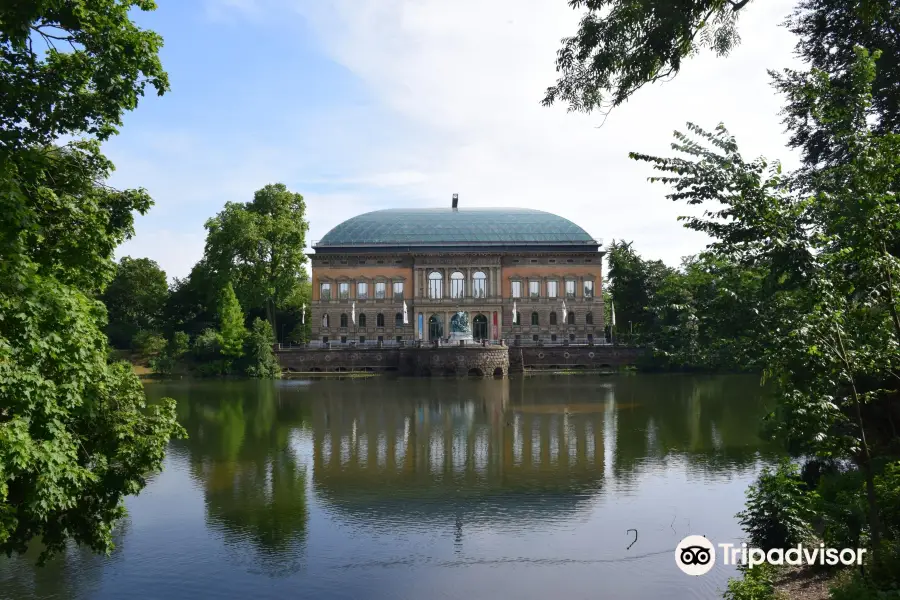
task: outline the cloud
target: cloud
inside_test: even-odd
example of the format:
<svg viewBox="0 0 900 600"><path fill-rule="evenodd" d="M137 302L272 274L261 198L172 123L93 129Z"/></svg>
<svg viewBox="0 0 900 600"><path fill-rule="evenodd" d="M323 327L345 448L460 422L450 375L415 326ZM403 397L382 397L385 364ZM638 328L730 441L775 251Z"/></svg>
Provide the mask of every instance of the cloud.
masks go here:
<svg viewBox="0 0 900 600"><path fill-rule="evenodd" d="M702 249L705 237L683 229L675 218L692 210L663 199L667 189L646 183L650 168L627 159L628 151L668 154L672 131L691 121L710 128L723 120L750 156L788 157L777 112L781 104L769 85L766 69L791 65L792 36L778 25L794 3L785 1L750 4L741 19L742 45L726 59L706 53L689 61L674 81L641 89L629 103L613 111L602 127L600 115L569 114L563 106L544 108L540 104L544 89L556 80L554 61L561 37L574 33L579 14L558 0L534 1L524 10L517 0L459 0L451 4L438 0L338 0L332 3L298 1L291 5L302 14L329 55L365 82L384 106L420 130L419 140L378 147L381 162L393 160L392 169L421 173L422 177L399 186L398 194L426 205L447 205L452 192L459 192L461 205L533 207L552 211L575 221L600 239L633 239L638 250L676 265L682 256ZM358 146L350 152L366 153L373 150Z"/></svg>
<svg viewBox="0 0 900 600"><path fill-rule="evenodd" d="M310 224L309 241L320 239L340 221L371 209L413 206L449 206L452 193L459 193L461 206L517 206L548 210L577 222L598 240L630 239L641 254L677 265L682 256L700 251L706 237L683 228L676 218L698 210L665 199L666 187L649 184L650 166L629 160L628 151L668 155L673 132L691 121L710 129L721 121L735 134L747 157L784 158L788 167L797 159L785 150L786 137L777 114L782 102L770 86L766 69L795 66L792 35L778 25L793 7L793 0L754 2L741 12L742 45L725 59L705 53L689 60L674 81L645 87L607 117L567 113L565 106L541 107L544 90L556 80L554 60L562 37L574 34L580 14L562 0L533 0L524 10L522 0L332 0L207 0L202 6L207 18L239 23L247 36L271 36L271 23L280 23L279 39L300 41L314 49L312 56L287 45L280 54L259 43L246 42L246 63L230 65L222 74L240 79L263 63L285 76L256 78L247 95L221 95L207 106L216 116L203 126L192 121L203 111L182 109L180 118L127 127L126 134L110 144L109 153L119 168L113 182L120 186L146 186L158 203L150 215L137 220L138 237L124 248L157 259L171 275L183 276L203 253L203 223L229 201L249 201L254 190L278 180L306 196ZM217 34L206 38L207 53L232 42L211 23Z"/></svg>

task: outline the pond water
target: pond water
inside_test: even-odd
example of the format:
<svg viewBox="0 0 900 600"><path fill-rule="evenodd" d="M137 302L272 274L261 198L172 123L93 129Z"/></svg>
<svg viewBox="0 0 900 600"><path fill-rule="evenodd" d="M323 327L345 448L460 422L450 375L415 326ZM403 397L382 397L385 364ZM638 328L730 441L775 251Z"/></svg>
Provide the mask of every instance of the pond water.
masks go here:
<svg viewBox="0 0 900 600"><path fill-rule="evenodd" d="M172 441L164 468L139 496L128 499L129 518L118 527L116 551L106 558L75 548L43 569L32 566L37 553L0 561L0 597L17 599L222 598L411 599L682 599L719 597L734 569L719 563L704 577L687 577L675 565L675 545L688 534L705 535L716 543L742 541L735 515L743 506L745 490L763 465L776 461L776 451L758 438L759 421L770 407L756 376L623 375L607 377L537 377L509 380L390 379L149 383L146 390L152 398L173 397L190 439Z"/></svg>

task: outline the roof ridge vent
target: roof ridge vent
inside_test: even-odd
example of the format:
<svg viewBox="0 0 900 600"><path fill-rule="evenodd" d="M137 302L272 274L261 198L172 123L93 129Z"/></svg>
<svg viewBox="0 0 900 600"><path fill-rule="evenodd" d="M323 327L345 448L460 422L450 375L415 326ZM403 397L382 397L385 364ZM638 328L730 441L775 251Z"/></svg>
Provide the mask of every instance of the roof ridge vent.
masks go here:
<svg viewBox="0 0 900 600"><path fill-rule="evenodd" d="M455 192L452 196L452 207L453 211L458 211L458 199L459 195Z"/></svg>

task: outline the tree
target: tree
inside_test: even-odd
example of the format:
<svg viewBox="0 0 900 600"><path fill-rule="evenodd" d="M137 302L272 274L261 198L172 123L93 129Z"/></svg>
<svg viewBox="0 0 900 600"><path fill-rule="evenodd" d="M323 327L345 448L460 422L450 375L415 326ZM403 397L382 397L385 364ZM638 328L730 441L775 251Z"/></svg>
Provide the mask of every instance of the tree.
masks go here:
<svg viewBox="0 0 900 600"><path fill-rule="evenodd" d="M804 119L820 131L827 131L836 146L846 148L846 160L802 171L803 186L761 158L749 164L743 160L733 137L720 125L714 133L689 124L692 136L676 133L675 149L689 158L661 158L632 153L634 159L649 162L666 176L654 178L675 188L669 199L721 205L687 222L688 227L709 233L714 239L710 249L736 263L766 270L759 304L761 346L767 376L778 385L775 430L793 451L827 458L852 459L865 476L873 554L878 550L881 534L880 514L875 491L875 452L897 435L884 429L892 395L896 393L900 355L900 319L897 314L897 274L900 263L886 249L899 242L900 205L896 191L900 186L900 134L874 132L868 117L877 56L857 47L857 59L848 75L836 84L827 73L814 69L788 84L788 99L809 98Z"/></svg>
<svg viewBox="0 0 900 600"><path fill-rule="evenodd" d="M298 286L306 279L304 265L307 260L304 250L308 223L305 218L305 204L302 195L288 191L283 184L266 185L255 193L253 201L248 203L227 203L223 211L206 223L207 235L204 263L220 281L232 281L241 303L248 310L262 307L273 331L277 331L276 312L287 300L296 294Z"/></svg>
<svg viewBox="0 0 900 600"><path fill-rule="evenodd" d="M4 3L0 11L0 87L4 92L0 98L0 148L5 154L53 144L60 136L87 134L103 141L116 133L124 111L135 109L148 84L161 95L169 89L168 78L158 57L163 39L154 32L140 29L131 19L130 12L133 7L147 12L156 9L153 0L69 0L65 2L43 2L31 0Z"/></svg>
<svg viewBox="0 0 900 600"><path fill-rule="evenodd" d="M555 86L548 88L543 103L549 105L561 100L568 103L570 110L588 112L595 109L605 109L620 105L645 84L667 79L677 74L684 60L702 48L710 48L719 55L725 55L740 42L736 26L739 13L751 0L704 0L694 1L676 0L569 0L570 7L587 10L575 36L564 39L557 60L557 70L561 75Z"/></svg>
<svg viewBox="0 0 900 600"><path fill-rule="evenodd" d="M222 355L229 358L240 358L243 354L243 346L247 333L244 323L244 316L232 285L228 283L221 292L219 304L219 336Z"/></svg>
<svg viewBox="0 0 900 600"><path fill-rule="evenodd" d="M124 348L130 347L133 339L137 332L143 330L161 330L163 309L168 298L168 286L165 272L161 270L156 262L146 258L133 259L126 256L121 259L116 268L116 275L103 294L102 299L107 308L109 322L106 329L113 347Z"/></svg>
<svg viewBox="0 0 900 600"><path fill-rule="evenodd" d="M274 336L271 327L267 321L257 318L253 322L246 341L245 348L246 364L245 371L248 376L261 378L275 378L280 376L281 371L273 350Z"/></svg>
<svg viewBox="0 0 900 600"><path fill-rule="evenodd" d="M152 202L144 190L116 190L104 185L113 165L100 154L98 141L114 133L124 111L133 109L148 82L162 92L168 87L157 56L159 36L139 30L129 19L129 8L153 9L152 2L74 1L62 3L30 2L5 3L0 10L0 134L0 314L0 550L6 553L24 552L37 536L45 546L41 561L62 550L70 539L103 553L112 549L112 528L125 512L123 497L141 491L150 473L160 469L168 439L184 434L176 419L174 401L166 399L148 409L142 386L128 364L107 364L106 316L102 304L96 300L114 274L113 249L133 234L133 212L145 213ZM96 136L57 147L51 144L60 136L88 133ZM71 51L33 49L40 39L50 46L71 43Z"/></svg>
<svg viewBox="0 0 900 600"><path fill-rule="evenodd" d="M556 61L559 77L556 84L548 89L543 102L546 106L562 100L574 111L608 110L623 103L644 85L674 77L687 59L704 49L709 49L724 57L740 42L738 19L752 3L748 0L568 0L572 8L586 10L575 35L564 39ZM900 124L900 92L895 83L900 75L900 41L895 33L900 27L900 15L892 0L800 0L785 24L798 38L796 53L811 66L831 74L834 86L847 88L843 75L855 61L854 47L858 45L873 51L880 50L884 57L873 85L874 100L869 109L875 119L877 132L897 131ZM812 165L832 151L823 145L826 138L811 130L795 126L791 145L804 148Z"/></svg>

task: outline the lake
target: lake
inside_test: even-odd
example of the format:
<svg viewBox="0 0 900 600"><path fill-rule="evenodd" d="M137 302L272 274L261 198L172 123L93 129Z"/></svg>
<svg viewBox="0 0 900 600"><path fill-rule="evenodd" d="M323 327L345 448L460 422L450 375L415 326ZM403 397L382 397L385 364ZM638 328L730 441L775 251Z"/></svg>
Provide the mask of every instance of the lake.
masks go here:
<svg viewBox="0 0 900 600"><path fill-rule="evenodd" d="M139 496L128 499L129 518L118 527L116 551L106 558L75 548L43 569L32 566L37 553L0 562L0 597L17 599L222 598L411 599L686 599L719 597L734 569L718 563L707 576L689 577L677 569L673 550L689 534L705 535L716 543L743 541L735 513L742 509L745 491L762 466L777 460L776 449L760 440L757 429L771 403L754 376L621 375L613 376L544 376L507 380L398 379L153 382L146 386L150 398L173 397L190 439L171 442L164 468Z"/></svg>

